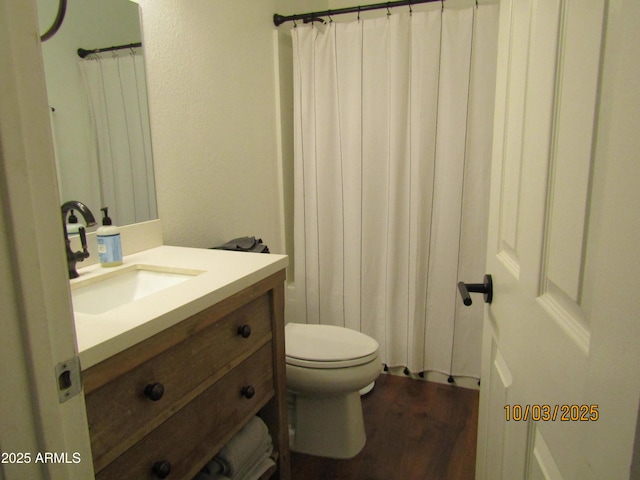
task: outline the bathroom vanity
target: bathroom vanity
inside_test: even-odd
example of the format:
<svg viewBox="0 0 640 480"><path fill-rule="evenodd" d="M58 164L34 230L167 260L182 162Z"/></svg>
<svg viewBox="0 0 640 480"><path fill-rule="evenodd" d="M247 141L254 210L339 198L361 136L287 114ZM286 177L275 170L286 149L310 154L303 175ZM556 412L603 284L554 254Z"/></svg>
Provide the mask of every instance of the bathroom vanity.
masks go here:
<svg viewBox="0 0 640 480"><path fill-rule="evenodd" d="M97 315L76 314L84 390L96 479L191 479L256 413L264 420L272 437L277 468L263 478L290 479L284 353L284 289L286 258L281 256L167 247L161 247L155 252L144 252L125 258L125 263L140 265L158 264L160 259L165 268L178 267L199 273L194 278L131 303ZM111 337L104 324L89 339L90 323L109 322L109 316L117 333ZM104 270L90 269L80 274L88 281L95 276L104 275Z"/></svg>

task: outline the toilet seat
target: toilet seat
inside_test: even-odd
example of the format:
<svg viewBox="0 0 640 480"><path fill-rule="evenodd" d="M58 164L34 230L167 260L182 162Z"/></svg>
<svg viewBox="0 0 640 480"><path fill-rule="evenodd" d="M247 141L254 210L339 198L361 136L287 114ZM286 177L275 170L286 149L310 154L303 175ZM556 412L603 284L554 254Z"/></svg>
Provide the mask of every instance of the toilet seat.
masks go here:
<svg viewBox="0 0 640 480"><path fill-rule="evenodd" d="M329 369L353 367L366 364L377 359L378 355L378 342L365 334L346 328L328 325L288 323L285 328L285 338L286 360L287 364L301 367L319 369Z"/></svg>

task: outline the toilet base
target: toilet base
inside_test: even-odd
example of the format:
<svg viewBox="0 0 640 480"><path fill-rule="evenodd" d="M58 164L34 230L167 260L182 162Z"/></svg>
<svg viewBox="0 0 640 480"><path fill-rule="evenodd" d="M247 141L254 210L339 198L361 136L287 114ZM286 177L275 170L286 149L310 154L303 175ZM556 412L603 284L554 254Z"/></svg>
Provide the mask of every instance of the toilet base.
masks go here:
<svg viewBox="0 0 640 480"><path fill-rule="evenodd" d="M296 394L294 412L295 437L291 449L298 452L318 456L344 459L353 457L361 451L366 442L366 438L360 396L357 391L350 393L332 396L318 396L312 397Z"/></svg>

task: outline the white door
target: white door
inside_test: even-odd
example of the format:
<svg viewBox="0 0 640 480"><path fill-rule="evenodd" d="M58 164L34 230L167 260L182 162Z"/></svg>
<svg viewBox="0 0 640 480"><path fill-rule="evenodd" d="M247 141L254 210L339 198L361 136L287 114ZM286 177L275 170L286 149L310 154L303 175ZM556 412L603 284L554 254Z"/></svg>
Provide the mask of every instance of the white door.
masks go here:
<svg viewBox="0 0 640 480"><path fill-rule="evenodd" d="M64 249L60 207L52 145L35 1L0 0L0 377L2 384L0 391L0 480L40 479L63 480L86 480L94 477L84 399L81 393L71 395L70 389L60 388L56 365L74 365L76 346Z"/></svg>
<svg viewBox="0 0 640 480"><path fill-rule="evenodd" d="M493 277L493 301L485 310L477 469L477 479L629 479L640 391L640 227L640 90L640 2L633 0L501 0L497 89L487 270ZM462 279L474 283L483 279Z"/></svg>

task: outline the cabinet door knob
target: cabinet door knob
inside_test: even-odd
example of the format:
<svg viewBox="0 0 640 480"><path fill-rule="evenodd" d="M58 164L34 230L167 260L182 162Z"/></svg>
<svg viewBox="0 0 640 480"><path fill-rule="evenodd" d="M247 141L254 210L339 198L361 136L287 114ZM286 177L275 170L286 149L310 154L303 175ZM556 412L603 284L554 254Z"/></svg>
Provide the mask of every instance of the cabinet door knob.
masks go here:
<svg viewBox="0 0 640 480"><path fill-rule="evenodd" d="M246 324L245 325L239 326L237 332L237 334L243 337L244 338L248 338L251 334L251 329L250 325Z"/></svg>
<svg viewBox="0 0 640 480"><path fill-rule="evenodd" d="M166 460L154 463L152 470L153 473L156 478L164 479L164 478L168 477L171 471L171 463Z"/></svg>
<svg viewBox="0 0 640 480"><path fill-rule="evenodd" d="M251 399L255 394L255 388L249 385L248 386L244 386L241 391L241 395L248 399Z"/></svg>
<svg viewBox="0 0 640 480"><path fill-rule="evenodd" d="M144 395L153 401L158 401L163 397L164 391L164 386L160 383L152 383L154 384L149 384L145 387L144 391ZM165 477L160 477L163 478Z"/></svg>

